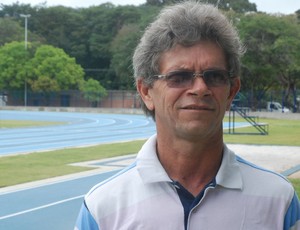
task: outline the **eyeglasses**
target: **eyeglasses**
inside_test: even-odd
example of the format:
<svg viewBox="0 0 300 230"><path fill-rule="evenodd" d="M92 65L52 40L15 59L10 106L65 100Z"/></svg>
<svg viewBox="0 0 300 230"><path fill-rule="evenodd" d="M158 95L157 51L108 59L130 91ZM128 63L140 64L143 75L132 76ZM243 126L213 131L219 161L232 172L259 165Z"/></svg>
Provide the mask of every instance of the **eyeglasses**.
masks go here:
<svg viewBox="0 0 300 230"><path fill-rule="evenodd" d="M196 77L201 77L204 81L208 88L209 87L214 87L223 86L229 84L231 78L233 78L230 73L229 71L223 70L206 70L202 72L204 73L197 73L190 71L175 71L160 75L154 75L155 78L161 79L166 81L168 86L171 88L186 88L191 87Z"/></svg>

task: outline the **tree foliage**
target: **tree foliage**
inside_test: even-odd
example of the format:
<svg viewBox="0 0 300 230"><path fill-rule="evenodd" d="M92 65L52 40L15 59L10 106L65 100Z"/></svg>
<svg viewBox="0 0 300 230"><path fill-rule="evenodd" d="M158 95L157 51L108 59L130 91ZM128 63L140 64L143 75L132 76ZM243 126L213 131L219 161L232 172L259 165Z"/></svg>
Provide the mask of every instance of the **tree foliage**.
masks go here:
<svg viewBox="0 0 300 230"><path fill-rule="evenodd" d="M8 43L1 47L0 50L0 90L6 90L17 89L23 87L25 83L26 72L27 68L27 62L30 58L30 53L24 49L24 42L11 42L13 43Z"/></svg>
<svg viewBox="0 0 300 230"><path fill-rule="evenodd" d="M256 6L256 4L252 3L251 3L247 0L209 0L209 2L215 5L217 5L219 1L219 8L225 10L232 10L238 13L255 12L257 11Z"/></svg>
<svg viewBox="0 0 300 230"><path fill-rule="evenodd" d="M269 90L272 89L282 89L286 91L286 101L292 104L289 98L291 92L295 96L296 86L299 82L299 77L300 45L300 30L295 18L290 16L289 17L275 16L264 14L250 14L246 15L240 16L237 25L239 29L242 39L246 45L247 51L243 59L242 80L242 90L250 92L257 97L257 100Z"/></svg>
<svg viewBox="0 0 300 230"><path fill-rule="evenodd" d="M207 0L202 2L204 2L209 3L213 5L218 6L218 8L225 10L232 10L236 12L245 13L243 12L257 11L256 9L256 5L253 3L251 3L247 0ZM182 2L184 2L184 0L147 0L146 4L150 5L159 6L172 4Z"/></svg>
<svg viewBox="0 0 300 230"><path fill-rule="evenodd" d="M24 34L23 29L17 22L13 21L8 18L0 18L0 46L12 41L19 41L24 40Z"/></svg>
<svg viewBox="0 0 300 230"><path fill-rule="evenodd" d="M36 47L36 45L29 43L26 51L24 47L24 42L12 42L0 47L0 72L0 90L11 90L22 89L26 81L29 85L30 89L34 91L54 91L70 89L78 89L80 84L84 79L84 72L80 65L76 64L75 59L70 57L61 49L48 45L43 45Z"/></svg>
<svg viewBox="0 0 300 230"><path fill-rule="evenodd" d="M87 8L72 8L60 6L52 7L47 7L46 2L36 6L16 3L9 5L0 4L0 65L0 88L12 89L21 88L26 78L32 90L62 90L68 88L78 88L79 82L88 76L107 89L133 89L131 61L132 54L143 31L157 14L163 5L172 4L183 0L147 0L146 4L138 6L117 6L107 3ZM291 15L270 15L256 12L256 5L246 0L206 0L206 2L216 5L227 13L229 17L239 29L242 38L248 50L243 59L242 74L242 91L249 91L257 100L272 89L283 89L286 93L286 100L292 101L290 94L295 98L296 89L299 88L299 46L300 36L299 31L300 15L299 10ZM24 41L24 18L20 18L19 14L30 14L31 16L28 20L28 37L31 47L26 51L18 46L23 47L20 42ZM67 67L77 63L84 69ZM50 46L33 45L38 43ZM20 43L9 43L17 40ZM60 48L54 51L53 47ZM27 59L33 59L29 63Z"/></svg>
<svg viewBox="0 0 300 230"><path fill-rule="evenodd" d="M84 94L84 98L91 102L93 104L91 105L96 107L98 102L104 97L107 95L107 91L106 90L99 82L91 78L86 81L82 82L81 86L80 84L80 89L83 93Z"/></svg>
<svg viewBox="0 0 300 230"><path fill-rule="evenodd" d="M33 71L30 72L30 85L33 85L32 89L36 91L53 91L73 89L78 89L80 84L84 79L84 73L82 67L76 63L75 58L70 57L61 49L48 45L42 45L37 49L33 58L31 59L30 64Z"/></svg>

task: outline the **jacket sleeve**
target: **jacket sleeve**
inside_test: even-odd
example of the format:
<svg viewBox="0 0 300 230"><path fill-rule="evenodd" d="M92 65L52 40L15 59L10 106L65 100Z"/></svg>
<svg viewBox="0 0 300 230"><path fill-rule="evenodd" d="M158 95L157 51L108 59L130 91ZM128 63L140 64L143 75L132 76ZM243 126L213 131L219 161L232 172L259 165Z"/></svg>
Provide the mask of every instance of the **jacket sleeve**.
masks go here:
<svg viewBox="0 0 300 230"><path fill-rule="evenodd" d="M82 206L76 222L76 226L75 226L74 230L100 230L100 228L98 226L98 225L88 209L85 203L85 201Z"/></svg>
<svg viewBox="0 0 300 230"><path fill-rule="evenodd" d="M285 216L284 229L285 230L296 230L300 229L300 203L296 193L295 193L289 207Z"/></svg>

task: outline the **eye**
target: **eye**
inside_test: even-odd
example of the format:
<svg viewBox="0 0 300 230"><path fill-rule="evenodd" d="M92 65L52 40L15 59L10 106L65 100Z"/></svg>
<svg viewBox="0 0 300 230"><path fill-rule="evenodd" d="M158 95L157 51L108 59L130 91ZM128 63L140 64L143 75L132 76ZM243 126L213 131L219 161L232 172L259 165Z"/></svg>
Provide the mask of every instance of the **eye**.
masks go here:
<svg viewBox="0 0 300 230"><path fill-rule="evenodd" d="M172 72L168 74L166 78L168 82L174 84L178 85L179 84L183 84L190 81L193 77L193 73L192 72L176 71L177 72Z"/></svg>
<svg viewBox="0 0 300 230"><path fill-rule="evenodd" d="M229 79L228 75L225 71L211 70L204 72L204 77L206 82L212 85L220 85L227 84Z"/></svg>

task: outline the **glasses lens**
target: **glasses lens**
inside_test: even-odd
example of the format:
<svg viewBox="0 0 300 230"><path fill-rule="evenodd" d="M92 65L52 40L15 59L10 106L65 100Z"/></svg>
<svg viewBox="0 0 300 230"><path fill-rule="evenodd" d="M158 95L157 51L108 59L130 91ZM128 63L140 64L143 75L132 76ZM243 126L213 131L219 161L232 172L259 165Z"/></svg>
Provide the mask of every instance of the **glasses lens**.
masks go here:
<svg viewBox="0 0 300 230"><path fill-rule="evenodd" d="M220 70L208 70L203 72L203 78L207 86L213 87L226 85L227 84L229 83L229 76L228 72Z"/></svg>
<svg viewBox="0 0 300 230"><path fill-rule="evenodd" d="M214 87L223 86L229 84L229 79L230 77L228 72L224 70L207 70L200 74L194 73L190 71L177 71L171 72L165 75L160 75L163 76L167 83L168 87L175 88L185 88L189 87L193 84L194 78L198 76L203 78L203 79L205 83L208 87Z"/></svg>
<svg viewBox="0 0 300 230"><path fill-rule="evenodd" d="M189 87L191 84L193 80L193 72L177 71L176 72L172 72L168 74L167 74L166 78L167 84L168 86L174 88L178 88Z"/></svg>

